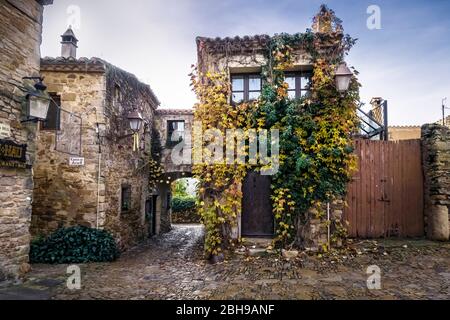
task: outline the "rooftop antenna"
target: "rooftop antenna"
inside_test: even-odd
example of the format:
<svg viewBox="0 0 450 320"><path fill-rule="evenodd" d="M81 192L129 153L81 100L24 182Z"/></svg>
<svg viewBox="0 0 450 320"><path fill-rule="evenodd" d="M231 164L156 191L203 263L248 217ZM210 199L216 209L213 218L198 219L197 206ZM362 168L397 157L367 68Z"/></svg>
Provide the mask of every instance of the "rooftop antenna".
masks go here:
<svg viewBox="0 0 450 320"><path fill-rule="evenodd" d="M442 125L444 126L446 125L445 120L445 109L450 109L450 108L446 106L447 98L448 97L446 97L442 99Z"/></svg>

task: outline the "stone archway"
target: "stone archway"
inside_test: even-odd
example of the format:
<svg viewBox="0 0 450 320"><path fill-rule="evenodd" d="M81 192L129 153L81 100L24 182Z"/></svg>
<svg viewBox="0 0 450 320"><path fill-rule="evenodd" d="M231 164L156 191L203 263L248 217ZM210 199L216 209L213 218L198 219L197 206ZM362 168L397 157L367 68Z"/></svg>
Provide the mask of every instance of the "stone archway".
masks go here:
<svg viewBox="0 0 450 320"><path fill-rule="evenodd" d="M171 216L172 213L170 204L171 200L171 184L175 181L182 178L188 178L192 177L192 171L177 171L175 172L167 172L163 174L160 180L164 182L156 184L157 201L156 199L156 218L157 220L156 233L162 233L167 232L171 230L172 221Z"/></svg>

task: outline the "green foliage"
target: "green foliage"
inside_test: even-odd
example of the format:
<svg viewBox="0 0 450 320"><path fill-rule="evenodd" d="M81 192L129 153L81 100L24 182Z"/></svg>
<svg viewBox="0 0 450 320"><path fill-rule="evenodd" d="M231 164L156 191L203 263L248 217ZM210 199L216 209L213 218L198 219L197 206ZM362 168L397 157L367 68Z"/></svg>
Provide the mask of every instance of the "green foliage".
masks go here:
<svg viewBox="0 0 450 320"><path fill-rule="evenodd" d="M176 197L174 196L171 201L171 204L172 212L176 213L178 212L182 212L193 209L196 207L196 203L197 199L194 197Z"/></svg>
<svg viewBox="0 0 450 320"><path fill-rule="evenodd" d="M268 43L265 54L267 63L262 70L263 87L260 98L256 101L233 106L229 104L230 87L227 69L200 74L200 80L193 74L193 86L199 101L195 108L195 119L202 121L203 129L217 128L223 133L226 128L255 129L280 129L280 164L278 173L272 177L272 203L277 227L275 241L278 246L287 246L293 243L298 222L308 219L307 211L312 208L320 209L322 204L345 194L347 183L355 164L351 134L357 129L356 107L359 100L359 82L354 77L347 93L341 95L335 87L334 72L356 41L349 36L344 35L340 20L336 18L332 10L323 5L314 22L315 33L309 30L305 33L275 35ZM241 210L241 184L249 168L245 165L205 164L194 166L194 174L200 181L198 209L206 228L205 245L206 252L213 255L218 254L227 243L229 231ZM308 54L313 66L313 77L309 95L299 99L290 99L288 95L288 85L285 81L285 71L292 70L300 52ZM335 220L332 230L337 230L333 236L337 239L345 236L344 228Z"/></svg>
<svg viewBox="0 0 450 320"><path fill-rule="evenodd" d="M263 118L267 128L280 128L280 165L278 173L272 179L273 205L277 226L276 242L283 247L294 240L296 223L305 219L307 210L313 207L320 207L321 203L332 200L345 194L347 184L354 166L354 161L351 134L356 129L356 107L358 99L359 84L354 78L348 92L341 96L334 86L334 69L343 59L346 52L353 44L354 40L348 37L337 37L332 47L337 49L334 54L325 56L311 45L311 39L318 36L308 32L302 36L284 34L273 37L271 41L267 69L271 81L265 81L260 100L260 107L254 117ZM283 71L292 67L292 47L305 47L312 58L314 69L310 95L297 99L289 99Z"/></svg>
<svg viewBox="0 0 450 320"><path fill-rule="evenodd" d="M179 179L172 183L172 195L174 198L178 198L187 197L189 196L187 192L187 183L186 179Z"/></svg>
<svg viewBox="0 0 450 320"><path fill-rule="evenodd" d="M37 238L31 243L30 254L30 262L35 263L61 264L70 263L106 262L115 260L119 257L119 252L117 248L116 243L112 235L108 231L94 229L82 226L76 226L68 228L62 228L56 231L46 238Z"/></svg>

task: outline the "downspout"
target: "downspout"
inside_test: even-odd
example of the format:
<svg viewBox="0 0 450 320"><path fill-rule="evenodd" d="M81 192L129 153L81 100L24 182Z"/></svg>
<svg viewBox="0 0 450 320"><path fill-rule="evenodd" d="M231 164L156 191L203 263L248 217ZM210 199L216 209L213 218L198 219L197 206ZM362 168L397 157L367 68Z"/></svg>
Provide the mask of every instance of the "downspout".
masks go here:
<svg viewBox="0 0 450 320"><path fill-rule="evenodd" d="M327 206L327 241L328 249L330 249L330 204L328 201Z"/></svg>
<svg viewBox="0 0 450 320"><path fill-rule="evenodd" d="M102 156L101 143L99 128L99 123L96 123L96 130L99 148L98 153L98 167L97 186L97 201L96 220L96 229L99 229L100 200L100 189L101 169L101 160Z"/></svg>

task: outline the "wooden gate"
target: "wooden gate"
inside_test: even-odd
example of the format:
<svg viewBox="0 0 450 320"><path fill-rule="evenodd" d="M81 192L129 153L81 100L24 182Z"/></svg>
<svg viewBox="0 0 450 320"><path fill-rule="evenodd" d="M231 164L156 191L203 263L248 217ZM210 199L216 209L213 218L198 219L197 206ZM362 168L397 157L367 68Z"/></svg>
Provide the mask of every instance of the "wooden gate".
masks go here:
<svg viewBox="0 0 450 320"><path fill-rule="evenodd" d="M348 232L351 237L368 238L388 237L392 236L407 237L423 236L424 232L423 199L423 177L422 170L420 140L386 141L357 140L355 153L358 157L358 169L349 185L346 201L348 206L344 209L344 219L349 222Z"/></svg>
<svg viewBox="0 0 450 320"><path fill-rule="evenodd" d="M243 182L242 216L241 221L241 235L245 236L268 237L273 236L274 230L274 217L272 211L272 206L270 197L271 193L271 181L270 176L263 176L256 172L249 172Z"/></svg>

